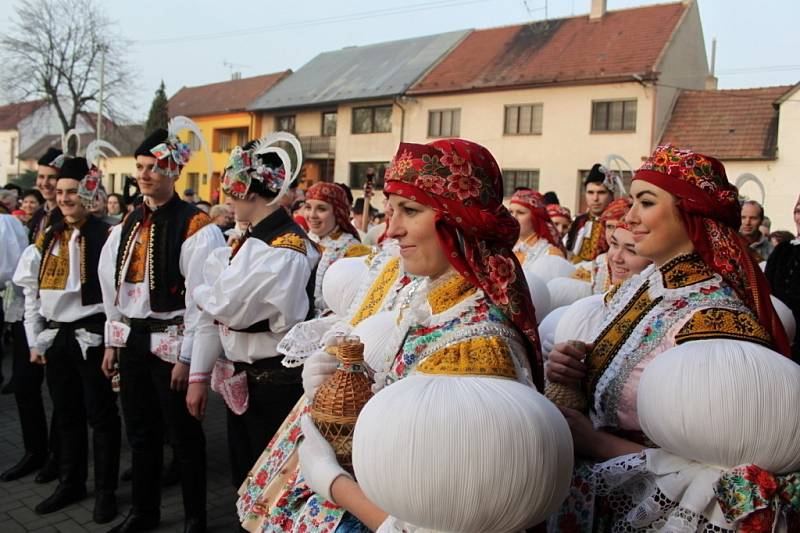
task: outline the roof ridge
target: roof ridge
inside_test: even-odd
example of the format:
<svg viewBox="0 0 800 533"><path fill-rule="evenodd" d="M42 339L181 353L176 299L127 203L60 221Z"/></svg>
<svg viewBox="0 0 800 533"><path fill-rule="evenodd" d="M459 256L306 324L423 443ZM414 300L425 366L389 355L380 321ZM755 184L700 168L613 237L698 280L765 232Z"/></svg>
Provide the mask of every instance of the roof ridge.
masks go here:
<svg viewBox="0 0 800 533"><path fill-rule="evenodd" d="M491 26L483 28L475 28L474 31L482 31L498 29L504 29L524 26L533 24L558 21L562 21L589 17L590 13L588 12L583 14L549 18L545 19L532 20L525 22L495 26ZM685 3L682 1L674 1L672 2L661 2L656 4L652 4L611 10L607 10L603 16L614 13L620 13L643 9L649 9L657 7L672 6Z"/></svg>
<svg viewBox="0 0 800 533"><path fill-rule="evenodd" d="M716 89L709 90L707 89L686 89L682 91L682 93L707 94L715 94L736 92L755 91L760 91L784 89L787 90L795 86L790 84L778 85L754 87L740 88Z"/></svg>
<svg viewBox="0 0 800 533"><path fill-rule="evenodd" d="M327 50L319 53L306 63L307 64L320 56L331 54L339 53L345 50L358 49L362 49L375 46L380 46L394 44L406 41L411 41L445 35L455 33L474 31L474 28L463 28L459 29L435 33L412 37L403 38L358 45L347 45L334 50Z"/></svg>
<svg viewBox="0 0 800 533"><path fill-rule="evenodd" d="M206 88L212 86L238 82L250 81L258 78L262 78L284 74L292 70L288 68L283 70L265 74L262 74L234 79L224 80L200 85L186 86L182 86L175 94L185 89L188 90Z"/></svg>

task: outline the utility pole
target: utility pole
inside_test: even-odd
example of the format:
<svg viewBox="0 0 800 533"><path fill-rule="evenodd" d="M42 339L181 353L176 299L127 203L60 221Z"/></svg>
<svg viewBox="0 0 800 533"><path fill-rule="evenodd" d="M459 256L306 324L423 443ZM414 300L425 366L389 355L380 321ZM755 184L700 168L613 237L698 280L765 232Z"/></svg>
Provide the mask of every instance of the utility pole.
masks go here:
<svg viewBox="0 0 800 533"><path fill-rule="evenodd" d="M103 114L104 96L104 80L105 62L107 47L105 44L101 44L99 48L101 55L100 78L99 101L96 129L96 139L99 140L102 138Z"/></svg>

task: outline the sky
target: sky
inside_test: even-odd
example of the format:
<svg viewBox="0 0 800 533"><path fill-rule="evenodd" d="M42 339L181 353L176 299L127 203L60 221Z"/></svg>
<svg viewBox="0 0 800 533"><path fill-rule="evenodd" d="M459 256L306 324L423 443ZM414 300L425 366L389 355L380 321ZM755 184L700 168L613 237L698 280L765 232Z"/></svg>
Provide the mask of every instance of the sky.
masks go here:
<svg viewBox="0 0 800 533"><path fill-rule="evenodd" d="M479 29L589 13L591 0L382 0L369 2L352 0L224 0L187 0L167 3L162 0L95 0L117 26L108 29L110 37L120 36L130 41L126 54L134 82L130 90L128 117L134 121L144 121L154 93L163 78L169 97L181 88L227 80L235 70L245 77L291 69L296 70L319 53L354 46L470 28ZM710 57L712 37L717 39L716 71L720 88L737 88L792 84L800 81L800 35L795 24L800 18L800 2L795 0L698 0L707 52ZM19 0L4 0L0 5L0 34L7 31ZM608 0L608 10L661 3L650 0Z"/></svg>

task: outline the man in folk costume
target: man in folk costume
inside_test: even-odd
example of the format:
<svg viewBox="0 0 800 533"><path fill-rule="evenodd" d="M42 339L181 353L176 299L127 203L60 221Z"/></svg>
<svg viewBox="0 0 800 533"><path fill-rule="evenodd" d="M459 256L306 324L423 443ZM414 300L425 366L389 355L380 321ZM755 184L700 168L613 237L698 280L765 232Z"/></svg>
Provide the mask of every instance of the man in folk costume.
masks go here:
<svg viewBox="0 0 800 533"><path fill-rule="evenodd" d="M102 175L95 166L90 169L85 158L69 158L62 166L56 187L57 201L64 218L48 226L39 242L25 253L14 275L14 282L26 290L25 326L32 362L47 365L47 381L53 401L59 435L59 483L53 494L34 508L39 515L54 512L86 497L88 443L86 429L87 420L93 431L95 486L94 522L102 523L110 522L117 514L115 491L118 483L121 426L114 392L101 371L105 317L102 296L97 271L101 252L107 238L109 225L89 213L100 185Z"/></svg>
<svg viewBox="0 0 800 533"><path fill-rule="evenodd" d="M0 289L7 288L0 300L3 308L3 316L0 321L9 324L13 348L13 375L9 384L12 388L17 406L24 448L24 454L15 464L0 474L0 481L12 481L23 477L42 467L48 454L47 421L41 391L41 385L44 378L44 371L42 367L30 362L29 351L23 321L23 306L24 300L21 289L12 283L12 277L23 253L28 247L28 232L17 218L9 214L0 214Z"/></svg>
<svg viewBox="0 0 800 533"><path fill-rule="evenodd" d="M186 532L206 531L206 460L205 437L200 422L189 414L185 402L194 337L205 328L214 329L213 323L202 324L199 309L192 296L193 289L202 281L202 264L213 250L225 244L219 229L206 214L179 198L175 191L175 183L191 155L190 148L177 137L178 130L189 128L202 140L199 128L186 117L174 117L167 130L159 129L150 134L135 151L138 183L145 201L130 213L121 224L114 227L103 250L100 272L106 315L106 348L102 370L112 378L118 360L121 404L132 454L132 509L123 522L110 531L125 533L154 529L160 522L162 450L165 427L180 464Z"/></svg>
<svg viewBox="0 0 800 533"><path fill-rule="evenodd" d="M238 246L215 250L205 263L204 284L195 289L194 299L219 327L218 334L207 340L199 337L195 340L187 398L188 410L200 420L204 416L209 383L222 394L227 406L227 426L233 485L238 488L261 453L303 392L300 368L284 368L277 346L287 331L296 324L312 317L314 312L314 273L321 254L283 206L281 201L300 168L301 153L300 144L294 136L280 132L232 151L223 182L223 191L232 198L236 216L248 220L250 224ZM291 162L284 151L272 144L279 140L289 141L297 153L297 169L292 175ZM266 156L278 154L280 164L274 167ZM224 348L224 359L217 360Z"/></svg>
<svg viewBox="0 0 800 533"><path fill-rule="evenodd" d="M48 226L61 220L63 217L56 200L56 183L58 175L66 157L61 150L51 147L37 162L37 174L35 187L42 195L45 201L38 211L33 215L27 224L31 243L35 242Z"/></svg>
<svg viewBox="0 0 800 533"><path fill-rule="evenodd" d="M568 233L566 248L572 255L573 264L592 260L598 255L607 251L608 247L605 239L603 226L599 222L599 218L607 206L614 198L615 184L613 179L599 163L594 165L585 179L585 198L587 206L587 212L578 215L573 222Z"/></svg>
<svg viewBox="0 0 800 533"><path fill-rule="evenodd" d="M20 461L0 476L0 480L12 481L40 468L34 482L41 484L56 480L59 472L57 452L59 448L56 418L51 417L49 440L48 435L46 417L41 391L41 385L44 380L44 371L42 367L29 362L26 358L15 365L12 380L25 442L26 453ZM64 219L56 200L56 184L59 172L66 158L60 149L50 147L39 159L35 187L46 201L33 215L27 224L28 239L31 244L41 240L46 229L51 225ZM15 344L25 344L19 347L19 353L28 353L28 347L25 335L14 335Z"/></svg>

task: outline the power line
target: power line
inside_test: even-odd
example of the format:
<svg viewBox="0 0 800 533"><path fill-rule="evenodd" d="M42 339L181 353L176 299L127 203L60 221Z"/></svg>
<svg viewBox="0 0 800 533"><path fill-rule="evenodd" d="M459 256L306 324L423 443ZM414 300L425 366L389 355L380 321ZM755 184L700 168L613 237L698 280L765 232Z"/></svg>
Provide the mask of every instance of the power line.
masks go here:
<svg viewBox="0 0 800 533"><path fill-rule="evenodd" d="M408 5L313 19L302 20L298 21L222 32L190 35L181 37L174 37L133 42L143 46L190 42L201 40L210 40L249 35L261 33L268 31L273 32L291 30L333 23L355 21L394 15L480 3L484 3L490 0L438 0Z"/></svg>

